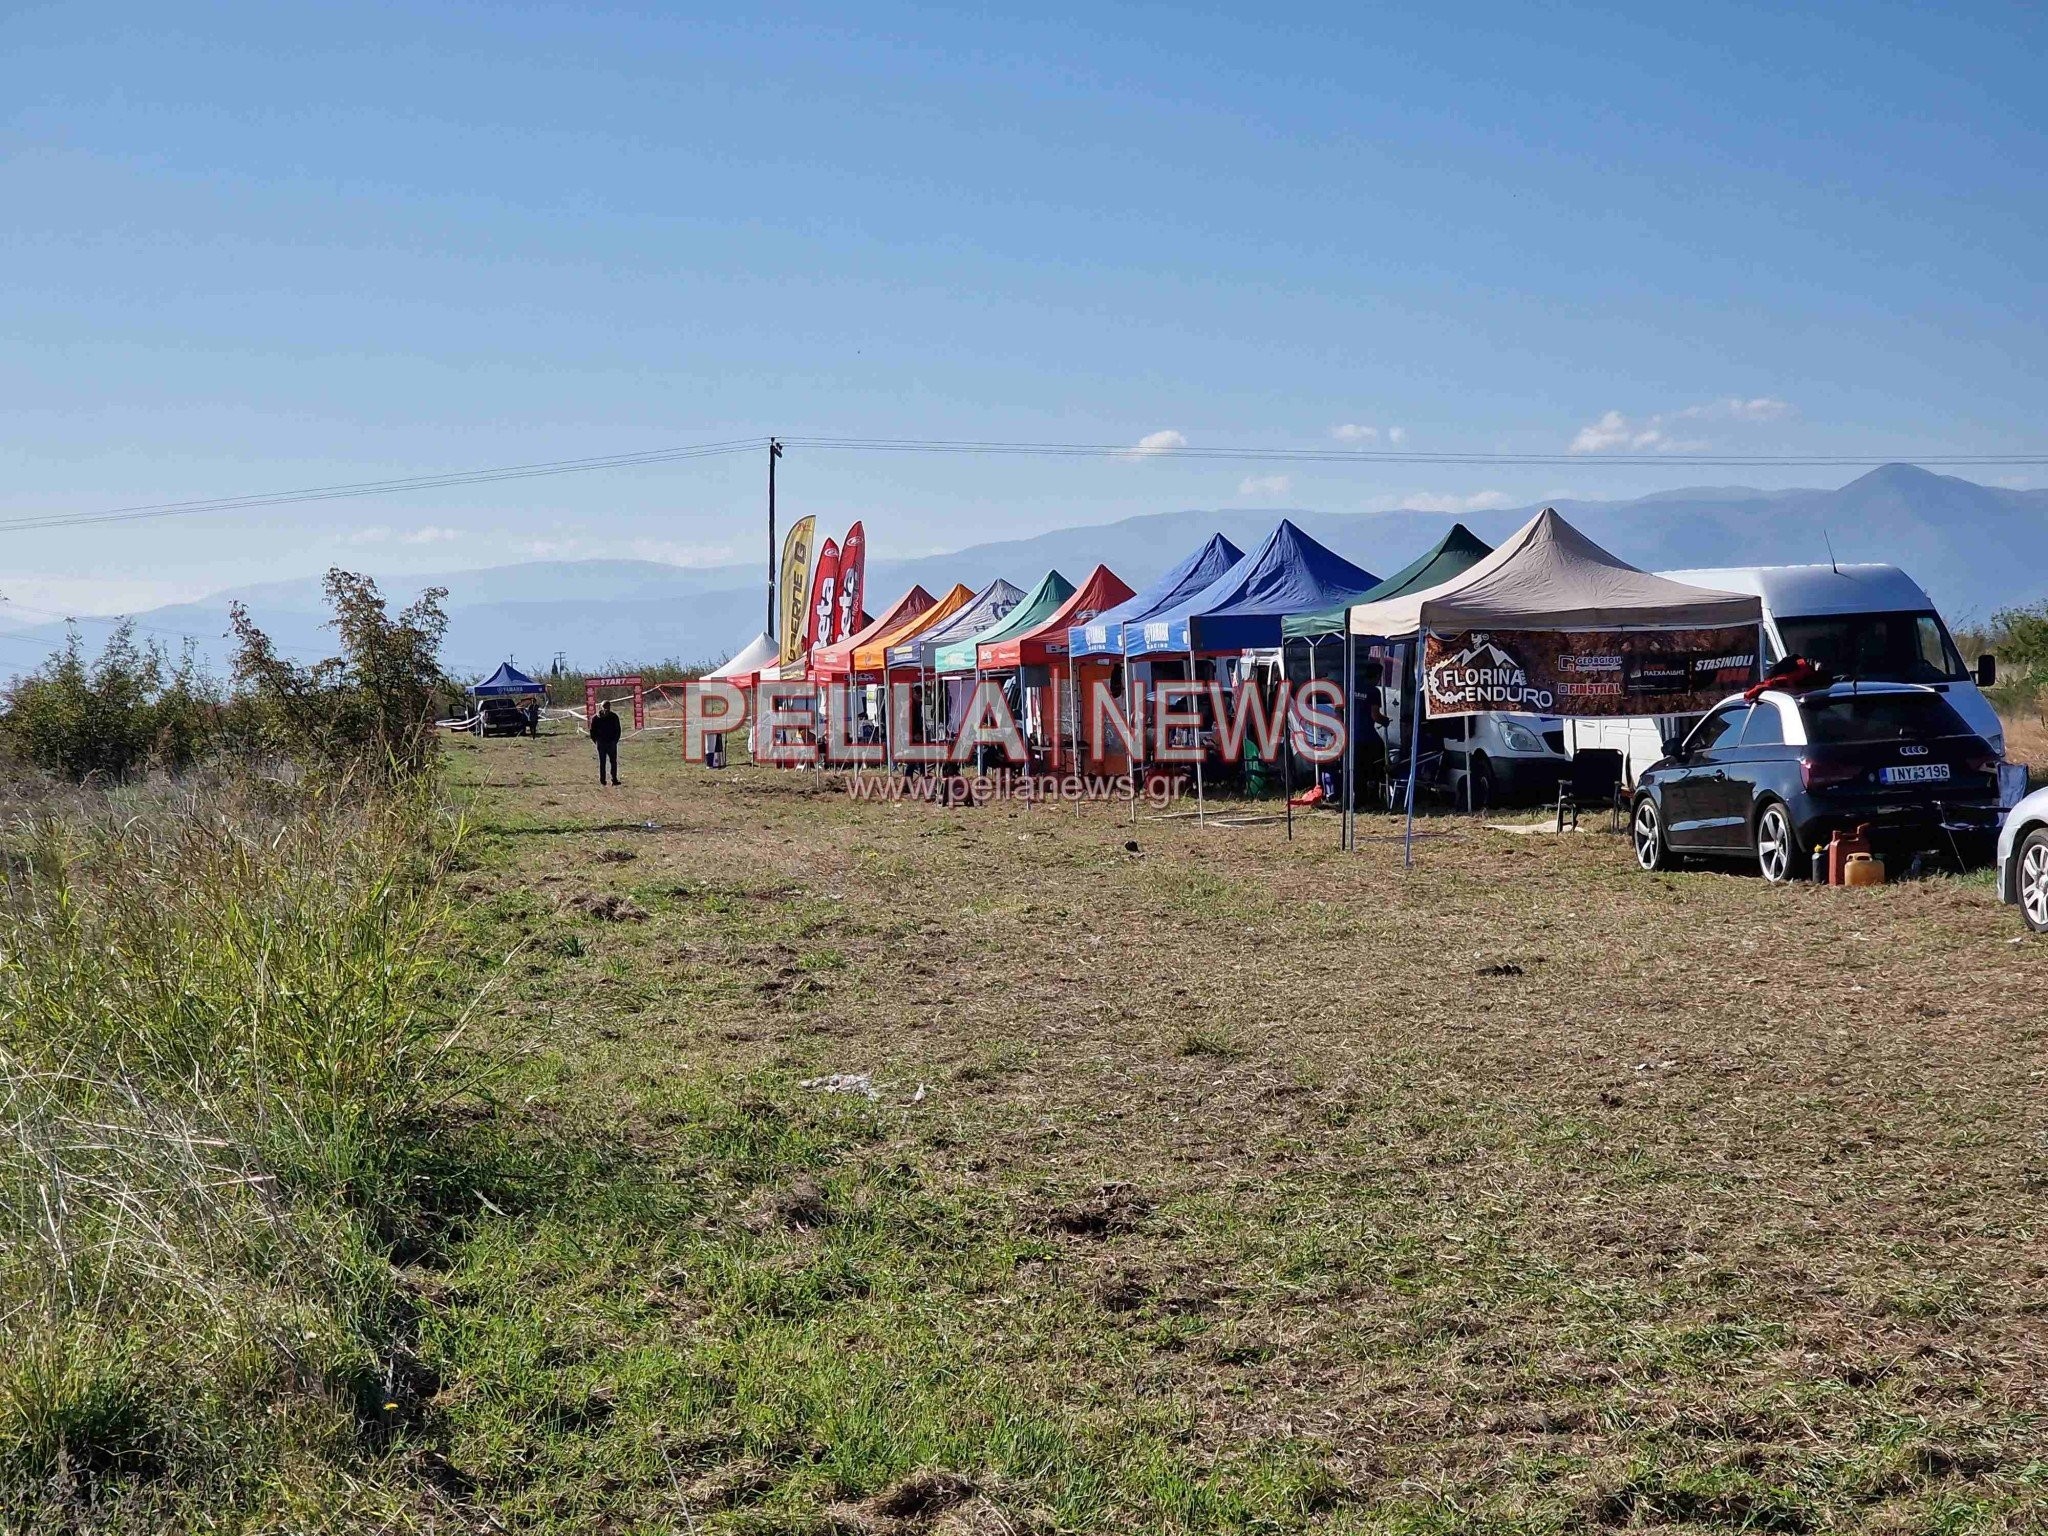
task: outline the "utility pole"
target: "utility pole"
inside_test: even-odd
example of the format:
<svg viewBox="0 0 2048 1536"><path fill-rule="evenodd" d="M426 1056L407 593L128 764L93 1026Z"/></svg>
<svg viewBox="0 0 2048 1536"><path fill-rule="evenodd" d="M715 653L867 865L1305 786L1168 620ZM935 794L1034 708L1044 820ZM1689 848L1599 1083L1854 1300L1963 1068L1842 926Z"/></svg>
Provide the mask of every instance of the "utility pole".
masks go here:
<svg viewBox="0 0 2048 1536"><path fill-rule="evenodd" d="M780 644L777 609L778 562L779 554L776 542L776 462L783 452L779 441L771 437L769 444L768 479L768 509L767 528L768 544L767 585L767 633L772 643Z"/></svg>

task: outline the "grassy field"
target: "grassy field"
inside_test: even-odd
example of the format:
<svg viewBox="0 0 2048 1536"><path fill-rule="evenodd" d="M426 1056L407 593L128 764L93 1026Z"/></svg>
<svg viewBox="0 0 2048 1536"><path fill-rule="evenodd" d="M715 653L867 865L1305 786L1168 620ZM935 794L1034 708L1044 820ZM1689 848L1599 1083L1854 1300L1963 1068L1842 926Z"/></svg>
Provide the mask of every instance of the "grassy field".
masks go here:
<svg viewBox="0 0 2048 1536"><path fill-rule="evenodd" d="M1977 876L1832 892L1711 871L1641 876L1615 833L1512 835L1460 817L1430 819L1405 874L1392 821L1368 821L1360 854L1338 853L1332 818L1211 824L1102 807L956 809L855 802L828 776L689 769L658 734L626 744L624 789L602 791L579 739L455 741L438 800L236 782L0 790L0 1532L92 1532L1357 1533L1516 1536L1603 1530L2017 1532L2048 1528L2048 1119L2042 948Z"/></svg>
<svg viewBox="0 0 2048 1536"><path fill-rule="evenodd" d="M1104 807L956 810L854 803L816 776L689 769L660 735L626 744L623 789L599 791L586 745L569 738L457 744L453 776L473 821L456 884L468 962L499 977L469 1036L491 1078L459 1125L492 1171L408 1281L419 1293L422 1393L409 1453L443 1470L411 1518L516 1530L1564 1532L1597 1529L2016 1532L2048 1526L2048 1021L2040 1004L2048 956L1978 877L1829 892L1713 872L1639 875L1619 835L1509 836L1459 818L1430 822L1407 874L1390 823L1367 822L1362 853L1339 854L1332 822L1211 828Z"/></svg>

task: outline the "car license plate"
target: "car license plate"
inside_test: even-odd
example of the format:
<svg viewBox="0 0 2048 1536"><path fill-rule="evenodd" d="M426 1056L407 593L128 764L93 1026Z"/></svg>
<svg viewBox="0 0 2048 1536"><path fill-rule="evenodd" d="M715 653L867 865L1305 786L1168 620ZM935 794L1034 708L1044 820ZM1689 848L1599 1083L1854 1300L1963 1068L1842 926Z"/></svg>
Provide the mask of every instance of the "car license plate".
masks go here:
<svg viewBox="0 0 2048 1536"><path fill-rule="evenodd" d="M1880 781L1887 784L1921 783L1945 781L1951 778L1951 767L1944 763L1891 766L1882 768L1879 773Z"/></svg>

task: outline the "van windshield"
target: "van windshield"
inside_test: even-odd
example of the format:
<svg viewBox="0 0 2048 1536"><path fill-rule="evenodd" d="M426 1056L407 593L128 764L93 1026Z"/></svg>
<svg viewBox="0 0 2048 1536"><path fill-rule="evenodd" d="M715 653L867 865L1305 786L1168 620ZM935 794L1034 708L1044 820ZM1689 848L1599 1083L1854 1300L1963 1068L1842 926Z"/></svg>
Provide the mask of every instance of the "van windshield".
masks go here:
<svg viewBox="0 0 2048 1536"><path fill-rule="evenodd" d="M1926 683L1965 681L1970 676L1939 616L1932 612L1890 612L1779 619L1777 626L1786 654L1803 656L1845 679Z"/></svg>

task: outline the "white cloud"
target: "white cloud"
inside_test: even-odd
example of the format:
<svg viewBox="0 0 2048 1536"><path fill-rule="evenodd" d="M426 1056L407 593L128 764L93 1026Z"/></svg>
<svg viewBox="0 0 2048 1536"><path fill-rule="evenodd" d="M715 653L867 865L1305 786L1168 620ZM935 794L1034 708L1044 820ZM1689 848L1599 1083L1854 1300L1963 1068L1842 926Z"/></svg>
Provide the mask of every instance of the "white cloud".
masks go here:
<svg viewBox="0 0 2048 1536"><path fill-rule="evenodd" d="M1595 453L1617 449L1643 450L1659 448L1666 442L1666 435L1658 423L1662 418L1653 417L1643 422L1635 421L1614 410L1609 410L1595 422L1581 428L1571 442L1569 451L1576 453Z"/></svg>
<svg viewBox="0 0 2048 1536"><path fill-rule="evenodd" d="M406 529L398 529L384 525L372 525L350 530L343 537L343 542L353 546L380 545L393 542L415 546L457 540L463 536L460 530L444 526L428 525Z"/></svg>
<svg viewBox="0 0 2048 1536"><path fill-rule="evenodd" d="M1141 438L1131 451L1135 455L1140 456L1164 453L1188 447L1187 439L1179 430L1166 429L1147 434Z"/></svg>
<svg viewBox="0 0 2048 1536"><path fill-rule="evenodd" d="M1635 419L1612 409L1578 431L1568 449L1574 453L1596 453L1612 451L1649 452L1677 452L1698 450L1710 446L1707 440L1675 437L1669 429L1672 422L1761 423L1789 416L1794 408L1782 399L1767 397L1729 397Z"/></svg>
<svg viewBox="0 0 2048 1536"><path fill-rule="evenodd" d="M1779 419L1791 413L1792 408L1788 402L1772 397L1757 397L1749 399L1730 397L1713 406L1693 409L1703 415L1720 414L1734 420L1755 422Z"/></svg>
<svg viewBox="0 0 2048 1536"><path fill-rule="evenodd" d="M1387 444L1398 447L1406 440L1408 433L1406 427L1396 426L1382 427L1359 423L1344 423L1331 427L1330 436L1337 441L1356 446L1373 444L1384 440Z"/></svg>
<svg viewBox="0 0 2048 1536"><path fill-rule="evenodd" d="M1240 497L1264 498L1277 498L1289 494L1292 484L1291 477L1285 473L1259 476L1249 476L1240 481L1237 492Z"/></svg>
<svg viewBox="0 0 2048 1536"><path fill-rule="evenodd" d="M1495 490L1486 490L1466 495L1458 495L1422 492L1404 497L1398 503L1399 509L1443 513L1475 512L1503 509L1513 504L1512 499L1505 493Z"/></svg>

